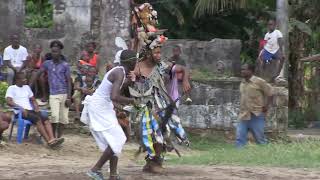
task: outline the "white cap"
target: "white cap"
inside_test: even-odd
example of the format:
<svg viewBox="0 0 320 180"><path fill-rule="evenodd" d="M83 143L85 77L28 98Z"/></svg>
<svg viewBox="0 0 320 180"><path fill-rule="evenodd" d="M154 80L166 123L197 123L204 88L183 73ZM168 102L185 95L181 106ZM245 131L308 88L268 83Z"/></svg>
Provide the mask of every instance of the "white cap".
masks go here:
<svg viewBox="0 0 320 180"><path fill-rule="evenodd" d="M123 50L119 50L118 52L117 50L117 54L116 52L114 63L119 63L119 65L121 60L120 57Z"/></svg>

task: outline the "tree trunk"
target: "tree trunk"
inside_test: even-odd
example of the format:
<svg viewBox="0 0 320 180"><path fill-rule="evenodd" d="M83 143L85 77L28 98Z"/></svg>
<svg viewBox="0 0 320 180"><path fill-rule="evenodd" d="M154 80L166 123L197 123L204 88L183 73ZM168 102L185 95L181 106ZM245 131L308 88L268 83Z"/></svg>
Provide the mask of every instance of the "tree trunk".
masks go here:
<svg viewBox="0 0 320 180"><path fill-rule="evenodd" d="M283 65L282 64L282 69L279 76L282 77L287 77L288 73L287 71L288 61L289 50L288 31L288 26L289 22L288 17L288 0L277 0L277 8L276 12L277 18L277 22L279 30L283 33L283 41L284 43L283 52L286 58Z"/></svg>
<svg viewBox="0 0 320 180"><path fill-rule="evenodd" d="M289 101L289 111L293 112L301 111L301 100L303 97L303 65L304 64L300 63L300 59L304 56L303 51L304 53L304 46L307 38L306 34L305 34L296 28L290 33L289 41L290 39L290 43L289 64L290 62L289 69Z"/></svg>

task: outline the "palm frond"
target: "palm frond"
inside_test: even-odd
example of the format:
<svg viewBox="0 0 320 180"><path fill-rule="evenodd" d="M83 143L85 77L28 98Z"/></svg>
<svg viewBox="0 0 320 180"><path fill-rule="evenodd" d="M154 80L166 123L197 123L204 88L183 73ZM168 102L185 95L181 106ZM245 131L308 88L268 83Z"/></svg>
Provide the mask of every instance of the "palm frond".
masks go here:
<svg viewBox="0 0 320 180"><path fill-rule="evenodd" d="M227 9L233 9L242 8L246 7L249 0L199 0L196 2L196 6L194 16L196 17L200 17L206 14L213 14L219 11L223 11Z"/></svg>
<svg viewBox="0 0 320 180"><path fill-rule="evenodd" d="M179 2L178 1L166 0L167 1L163 1L165 2L161 4L167 11L169 14L175 17L176 17L177 20L179 25L183 25L185 23L185 19L183 13L180 8L179 6ZM186 5L188 5L187 2L188 4L187 0L185 0L182 2Z"/></svg>

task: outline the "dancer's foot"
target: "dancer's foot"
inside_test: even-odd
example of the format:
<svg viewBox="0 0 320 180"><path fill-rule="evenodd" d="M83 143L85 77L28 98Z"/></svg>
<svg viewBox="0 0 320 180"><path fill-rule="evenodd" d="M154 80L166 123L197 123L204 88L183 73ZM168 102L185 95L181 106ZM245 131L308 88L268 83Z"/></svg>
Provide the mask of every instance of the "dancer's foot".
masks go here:
<svg viewBox="0 0 320 180"><path fill-rule="evenodd" d="M162 162L161 164L157 162L156 162L153 160L147 160L147 162L145 166L144 165L143 170L144 172L153 173L157 173L155 174L161 173L165 170L164 169L162 166Z"/></svg>
<svg viewBox="0 0 320 180"><path fill-rule="evenodd" d="M95 171L97 172L90 170L86 173L91 179L96 180L104 180L104 179L103 175L101 171Z"/></svg>
<svg viewBox="0 0 320 180"><path fill-rule="evenodd" d="M118 175L120 174L116 174L114 175L110 175L110 176L109 180L121 180L120 176Z"/></svg>

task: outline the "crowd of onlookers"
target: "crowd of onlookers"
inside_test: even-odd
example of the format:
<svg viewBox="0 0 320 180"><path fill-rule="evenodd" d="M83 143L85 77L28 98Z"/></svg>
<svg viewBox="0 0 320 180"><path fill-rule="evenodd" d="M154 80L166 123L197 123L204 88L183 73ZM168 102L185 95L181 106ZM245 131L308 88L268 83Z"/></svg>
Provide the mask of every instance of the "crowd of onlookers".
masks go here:
<svg viewBox="0 0 320 180"><path fill-rule="evenodd" d="M98 75L99 61L99 57L96 51L96 42L88 42L80 54L79 59L76 63L76 71L73 71L68 59L62 53L64 46L62 42L55 40L49 43L50 52L44 53L41 45L36 43L31 45L29 50L20 44L20 40L18 35L15 34L10 36L11 44L4 49L3 56L0 56L1 74L2 81L6 81L9 86L6 95L7 105L13 108L19 108L22 112L23 118L30 120L36 126L40 133L48 143L49 146L54 146L61 143L61 139L65 125L69 123L69 109L72 108L75 112L74 120L79 123L82 107L82 102L87 95L92 95L101 83ZM9 114L0 111L0 143L2 138L2 133L9 128L11 117ZM173 50L173 55L170 61L183 64L180 57L181 51L180 47L176 46ZM116 54L114 64L106 64L106 71L110 70L113 66L119 65ZM47 111L46 105L49 105L51 114L50 122ZM121 119L123 113L117 111L117 116ZM16 115L19 110L15 110Z"/></svg>
<svg viewBox="0 0 320 180"><path fill-rule="evenodd" d="M41 135L46 141L51 148L61 144L64 141L62 137L65 125L69 123L69 108L72 107L76 112L75 120L79 120L81 109L81 102L86 95L92 95L100 83L98 75L99 56L96 51L96 46L95 42L91 42L86 45L85 49L81 52L80 57L76 64L77 71L72 75L71 67L67 58L62 53L64 46L61 41L55 40L49 43L50 52L44 54L41 44L32 44L30 52L20 44L20 40L18 35L15 34L10 36L11 44L5 48L1 59L1 73L2 81L6 81L9 87L5 96L8 106L14 109L15 115L22 111L22 117L30 121L36 125L37 129ZM2 134L9 126L11 117L7 113L0 112L0 143L2 139ZM52 118L48 121L48 114L41 110L40 106L44 106L49 103Z"/></svg>

